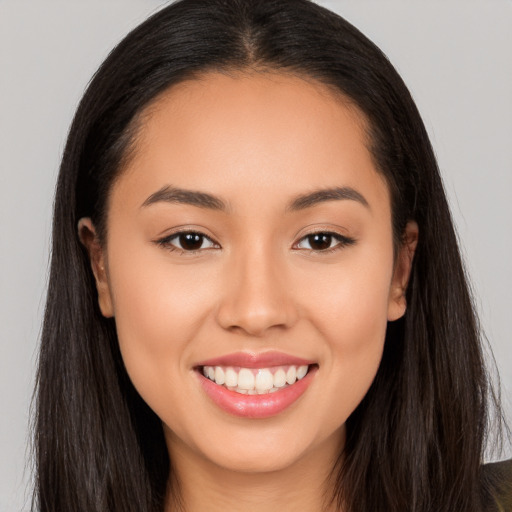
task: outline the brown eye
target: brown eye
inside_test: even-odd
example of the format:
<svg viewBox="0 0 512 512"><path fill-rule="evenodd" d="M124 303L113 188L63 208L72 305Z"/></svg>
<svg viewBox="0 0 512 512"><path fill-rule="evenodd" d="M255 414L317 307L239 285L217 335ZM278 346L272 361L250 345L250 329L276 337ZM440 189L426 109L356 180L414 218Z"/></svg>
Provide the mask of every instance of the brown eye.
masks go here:
<svg viewBox="0 0 512 512"><path fill-rule="evenodd" d="M215 247L217 246L209 237L201 233L195 232L180 232L182 233L177 233L158 241L159 244L172 250L176 250L184 252L192 252Z"/></svg>
<svg viewBox="0 0 512 512"><path fill-rule="evenodd" d="M302 238L296 246L300 249L304 249L316 252L328 252L331 250L335 250L355 243L354 239L340 235L336 233L326 232L316 232L308 235Z"/></svg>
<svg viewBox="0 0 512 512"><path fill-rule="evenodd" d="M200 249L203 243L204 236L196 233L184 233L186 234L181 234L177 237L179 244L184 250L191 251Z"/></svg>
<svg viewBox="0 0 512 512"><path fill-rule="evenodd" d="M332 234L324 233L319 233L311 235L307 237L310 247L314 250L324 250L330 248L333 238Z"/></svg>

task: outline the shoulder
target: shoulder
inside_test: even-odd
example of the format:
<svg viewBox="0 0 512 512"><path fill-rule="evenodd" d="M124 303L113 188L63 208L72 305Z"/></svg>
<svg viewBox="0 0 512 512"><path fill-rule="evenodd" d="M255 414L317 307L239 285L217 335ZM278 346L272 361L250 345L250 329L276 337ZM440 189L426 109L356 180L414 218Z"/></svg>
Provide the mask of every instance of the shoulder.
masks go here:
<svg viewBox="0 0 512 512"><path fill-rule="evenodd" d="M484 504L484 512L512 512L512 458L510 460L485 464L482 468L482 488Z"/></svg>

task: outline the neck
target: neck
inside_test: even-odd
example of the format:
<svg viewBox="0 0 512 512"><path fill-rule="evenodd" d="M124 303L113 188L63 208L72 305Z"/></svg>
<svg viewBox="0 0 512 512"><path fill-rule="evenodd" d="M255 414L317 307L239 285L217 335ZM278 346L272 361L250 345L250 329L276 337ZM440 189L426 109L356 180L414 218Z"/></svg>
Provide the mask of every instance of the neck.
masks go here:
<svg viewBox="0 0 512 512"><path fill-rule="evenodd" d="M337 456L343 444L343 435L339 433L334 437L326 441L288 467L270 472L240 472L221 467L205 459L177 440L168 435L168 446L172 462L174 483L166 501L166 512L240 512L280 512L284 510L299 510L303 512L339 512L335 504L331 502L332 490L331 472Z"/></svg>

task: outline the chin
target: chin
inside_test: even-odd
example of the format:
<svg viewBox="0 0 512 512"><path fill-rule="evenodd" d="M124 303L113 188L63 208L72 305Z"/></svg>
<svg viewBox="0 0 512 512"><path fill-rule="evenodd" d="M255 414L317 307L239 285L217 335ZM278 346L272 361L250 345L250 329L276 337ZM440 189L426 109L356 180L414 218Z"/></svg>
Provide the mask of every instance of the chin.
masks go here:
<svg viewBox="0 0 512 512"><path fill-rule="evenodd" d="M284 470L296 464L304 457L305 453L295 451L282 446L266 447L256 443L249 449L230 448L218 453L213 453L209 456L209 460L215 465L228 471L242 473L270 473Z"/></svg>

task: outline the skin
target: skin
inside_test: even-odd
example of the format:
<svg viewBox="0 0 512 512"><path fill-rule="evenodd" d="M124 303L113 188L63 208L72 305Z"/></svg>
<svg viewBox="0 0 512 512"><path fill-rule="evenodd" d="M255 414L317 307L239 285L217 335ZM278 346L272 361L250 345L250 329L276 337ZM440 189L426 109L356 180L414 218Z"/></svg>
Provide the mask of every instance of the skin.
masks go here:
<svg viewBox="0 0 512 512"><path fill-rule="evenodd" d="M162 420L169 453L179 481L185 511L243 511L334 510L324 499L330 470L345 441L345 421L361 401L374 378L381 359L387 322L403 316L406 306L404 296L418 234L415 222L407 224L404 244L394 258L389 191L366 146L365 119L350 103L318 83L287 75L254 73L237 75L211 74L172 87L148 108L132 158L112 187L107 218L107 244L100 245L90 219L82 219L79 226L80 238L89 250L102 314L115 317L121 351L128 373L139 393ZM193 368L199 361L238 351L258 353L277 350L318 363L318 371L306 392L287 410L265 420L235 417L218 408L203 391ZM142 207L147 198L167 185L219 196L229 206L226 212L162 201ZM295 196L330 187L351 187L365 198L367 205L352 199L328 200L297 211L286 210ZM199 231L208 236L199 252L187 253L156 242L178 229ZM313 251L308 235L314 232L332 232L354 239L354 244L336 245L336 251ZM168 511L177 509L169 494Z"/></svg>

